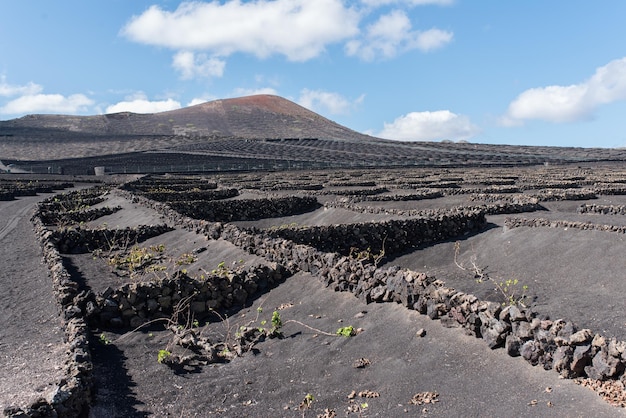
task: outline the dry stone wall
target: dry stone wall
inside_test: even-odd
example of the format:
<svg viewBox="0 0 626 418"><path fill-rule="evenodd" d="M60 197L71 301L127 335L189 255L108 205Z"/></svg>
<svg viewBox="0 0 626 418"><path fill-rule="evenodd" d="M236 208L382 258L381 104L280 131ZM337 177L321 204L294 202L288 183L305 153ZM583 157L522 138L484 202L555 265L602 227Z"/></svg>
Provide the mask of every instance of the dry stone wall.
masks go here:
<svg viewBox="0 0 626 418"><path fill-rule="evenodd" d="M335 291L349 291L366 303L393 302L424 314L448 327L458 327L470 335L483 339L490 348L504 348L509 355L522 357L532 364L551 369L568 378L587 376L596 379L625 379L626 343L601 336L565 320L551 320L523 306L504 306L498 302L480 301L474 296L445 286L443 282L425 274L396 267L379 268L369 260L359 259L349 255L349 247L380 249L385 241L385 251L392 254L410 246L451 238L478 230L485 225L485 210L470 209L418 219L338 226L269 231L244 230L232 224L199 220L174 211L168 205L134 196L134 200L158 210L174 225L206 235L210 239L222 238L253 254L263 257L273 264L240 271L223 270L199 280L180 273L171 278L143 284L130 284L98 294L82 291L64 267L59 251L82 251L109 242L97 231L63 232L47 230L38 217L32 219L52 276L58 301L63 313L68 344L67 378L62 381L55 397L31 408L58 414L81 415L89 406L93 382L91 361L88 346L88 320L105 327L134 328L151 319L171 315L175 306L185 299L192 313L199 316L206 314L212 309L218 310L246 304L257 295L299 271L309 272ZM291 213L297 207L318 204L315 199L297 199L285 205ZM135 233L137 238L163 232L164 225L147 227ZM230 210L233 214L242 209L241 200L232 200ZM522 224L529 220L507 221ZM329 240L340 245L328 245Z"/></svg>
<svg viewBox="0 0 626 418"><path fill-rule="evenodd" d="M470 212L481 212L488 215L521 213L545 210L536 199L520 199L520 201L492 203L482 205L468 206L461 206L450 209L407 210L403 210L375 207L364 205L360 205L351 200L326 202L324 206L330 208L340 208L362 213L385 214L392 214L410 217L425 217L432 218L440 216L445 216L450 214Z"/></svg>
<svg viewBox="0 0 626 418"><path fill-rule="evenodd" d="M382 250L388 255L396 254L428 243L441 241L451 238L478 231L486 225L484 213L480 211L470 211L466 213L441 215L433 218L424 218L365 223L333 225L329 226L314 226L298 228L281 228L265 232L270 237L281 237L300 244L305 244L326 252L337 252L345 255L349 254L352 248L359 250L365 250L369 248L372 252L378 253Z"/></svg>
<svg viewBox="0 0 626 418"><path fill-rule="evenodd" d="M175 210L186 216L197 219L201 219L212 222L227 222L249 220L255 220L272 217L277 217L288 216L308 212L316 209L320 205L314 197L303 197L291 196L280 198L247 199L223 201L190 201L170 202L169 205Z"/></svg>
<svg viewBox="0 0 626 418"><path fill-rule="evenodd" d="M142 225L134 228L114 229L105 229L65 228L53 232L50 238L53 244L58 248L60 252L65 254L74 253L87 253L99 249L103 249L108 250L120 248L125 248L172 230L173 228L165 224L160 225Z"/></svg>
<svg viewBox="0 0 626 418"><path fill-rule="evenodd" d="M626 233L626 226L598 224L587 222L580 222L560 220L550 220L542 218L524 218L513 217L505 219L505 227L512 229L512 228L525 227L538 227L561 228L572 228L584 230L594 230L610 232Z"/></svg>
<svg viewBox="0 0 626 418"><path fill-rule="evenodd" d="M162 202L175 202L198 201L209 201L227 199L235 197L239 195L239 190L231 188L230 189L208 190L197 190L175 191L150 191L143 193L144 196L150 199Z"/></svg>
<svg viewBox="0 0 626 418"><path fill-rule="evenodd" d="M81 299L79 306L91 324L101 327L124 328L134 329L155 318L170 318L176 310L185 308L183 314L187 314L187 308L194 318L201 319L205 317L212 311L222 311L235 306L243 307L255 297L284 281L288 274L280 264L269 266L257 266L242 270L221 269L202 279L193 278L182 272L178 272L172 277L149 282L128 284L116 289L109 288L99 295L90 294Z"/></svg>
<svg viewBox="0 0 626 418"><path fill-rule="evenodd" d="M626 206L620 205L604 205L586 204L580 206L577 210L578 213L584 214L591 213L589 214L620 215L626 215Z"/></svg>
<svg viewBox="0 0 626 418"><path fill-rule="evenodd" d="M14 416L53 417L70 417L85 416L88 412L93 390L93 367L89 346L89 331L82 313L74 303L79 294L79 286L73 279L65 267L62 259L55 245L51 240L52 234L35 214L32 220L35 232L40 242L45 262L49 269L56 297L61 310L64 323L65 338L67 347L65 363L65 378L55 384L55 389L47 399L41 399L23 410L14 408L8 411L4 411L5 415Z"/></svg>
<svg viewBox="0 0 626 418"><path fill-rule="evenodd" d="M620 379L626 383L624 372L626 364L626 343L613 339L609 340L587 329L579 329L574 323L560 319L552 320L522 306L505 306L497 302L480 301L474 296L446 287L443 282L420 273L395 267L383 269L347 256L325 252L281 238L261 237L228 225L222 231L223 237L251 252L284 264L289 271L304 270L318 276L327 286L337 291L349 291L367 303L376 302L396 302L427 315L432 319L439 319L444 326L461 328L470 335L483 339L490 348L504 348L510 356L520 356L533 365L539 365L547 370L553 369L565 378L588 377L601 380Z"/></svg>
<svg viewBox="0 0 626 418"><path fill-rule="evenodd" d="M41 210L39 215L42 221L46 225L62 225L77 224L92 221L104 216L109 215L121 210L120 206L115 207L103 207L94 209L63 212L47 210Z"/></svg>

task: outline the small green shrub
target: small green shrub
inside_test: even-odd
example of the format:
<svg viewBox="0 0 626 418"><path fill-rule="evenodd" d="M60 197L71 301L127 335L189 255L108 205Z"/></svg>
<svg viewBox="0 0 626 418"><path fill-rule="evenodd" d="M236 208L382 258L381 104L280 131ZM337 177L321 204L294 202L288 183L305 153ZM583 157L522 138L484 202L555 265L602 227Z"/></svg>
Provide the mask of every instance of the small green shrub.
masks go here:
<svg viewBox="0 0 626 418"><path fill-rule="evenodd" d="M171 352L167 350L163 349L162 349L158 351L157 359L158 363L162 363L161 364L171 356Z"/></svg>
<svg viewBox="0 0 626 418"><path fill-rule="evenodd" d="M99 340L101 344L107 345L111 344L111 342L109 338L103 333L101 335L100 333Z"/></svg>
<svg viewBox="0 0 626 418"><path fill-rule="evenodd" d="M347 326L345 327L341 327L336 331L336 335L346 337L350 337L356 335L355 331L353 326Z"/></svg>

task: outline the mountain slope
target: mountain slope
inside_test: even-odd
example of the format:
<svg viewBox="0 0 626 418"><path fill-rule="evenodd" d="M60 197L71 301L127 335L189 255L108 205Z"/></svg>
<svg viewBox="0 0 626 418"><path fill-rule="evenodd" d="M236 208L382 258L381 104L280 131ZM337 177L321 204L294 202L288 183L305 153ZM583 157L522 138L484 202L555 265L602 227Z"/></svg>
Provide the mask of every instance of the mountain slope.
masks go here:
<svg viewBox="0 0 626 418"><path fill-rule="evenodd" d="M217 100L177 110L151 114L119 113L93 116L31 115L8 121L0 121L0 162L25 171L82 174L94 172L94 167L105 167L107 172L191 172L237 170L262 170L369 167L404 167L513 166L543 164L577 163L589 161L626 161L626 150L539 147L433 142L401 142L376 138L353 131L283 98L270 95L258 95L239 98Z"/></svg>
<svg viewBox="0 0 626 418"><path fill-rule="evenodd" d="M103 136L135 136L152 135L235 137L250 139L279 138L291 138L374 139L335 123L286 99L271 95L258 95L238 98L217 100L176 110L150 114L139 114L128 112L91 116L39 115L31 115L8 121L0 121L0 136L9 134L34 137L42 135L46 137L64 135L80 136L85 134ZM43 135L43 131L47 131L47 135Z"/></svg>

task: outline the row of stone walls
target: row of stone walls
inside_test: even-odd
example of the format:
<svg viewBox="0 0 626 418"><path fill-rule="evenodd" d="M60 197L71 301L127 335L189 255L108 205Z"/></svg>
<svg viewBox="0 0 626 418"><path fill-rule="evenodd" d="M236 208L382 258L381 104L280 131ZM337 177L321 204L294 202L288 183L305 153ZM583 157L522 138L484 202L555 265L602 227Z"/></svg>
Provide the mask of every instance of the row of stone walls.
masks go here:
<svg viewBox="0 0 626 418"><path fill-rule="evenodd" d="M120 206L115 207L104 207L93 209L62 212L40 209L39 217L46 226L78 224L92 221L104 216L109 215L121 210Z"/></svg>
<svg viewBox="0 0 626 418"><path fill-rule="evenodd" d="M122 187L126 190L140 193L162 191L188 191L192 189L205 190L214 190L218 188L217 182L199 181L196 179L189 179L185 180L181 179L179 183L174 182L172 178L157 178L153 177L145 178L127 183Z"/></svg>
<svg viewBox="0 0 626 418"><path fill-rule="evenodd" d="M481 193L500 193L504 194L521 193L522 189L518 187L514 186L503 185L501 186L490 186L483 188L450 188L442 189L442 192L446 195L461 195Z"/></svg>
<svg viewBox="0 0 626 418"><path fill-rule="evenodd" d="M288 269L308 271L317 276L328 286L337 291L349 291L367 303L376 302L396 302L442 322L444 326L462 328L466 333L483 339L491 349L504 347L510 356L521 356L533 365L541 365L545 370L553 369L563 377L570 378L586 376L595 379L625 379L624 374L626 363L626 343L613 339L609 340L586 329L579 330L574 323L560 319L554 320L539 315L529 308L479 300L474 296L446 287L443 282L420 273L396 267L382 269L347 256L325 252L281 238L268 237L263 238L228 224L222 231L222 237L253 253L284 264Z"/></svg>
<svg viewBox="0 0 626 418"><path fill-rule="evenodd" d="M368 196L377 195L389 192L388 188L382 187L374 187L370 188L352 189L330 190L326 190L312 191L309 193L316 195L327 195L350 196Z"/></svg>
<svg viewBox="0 0 626 418"><path fill-rule="evenodd" d="M56 383L56 389L49 399L41 400L22 411L10 411L13 416L69 417L86 416L92 398L93 382L91 354L89 348L89 334L87 326L80 310L74 303L80 289L63 264L63 260L52 239L52 232L47 229L36 212L31 220L33 224L35 233L41 245L44 260L49 269L56 298L62 313L67 351L67 358L65 364L65 378Z"/></svg>
<svg viewBox="0 0 626 418"><path fill-rule="evenodd" d="M414 201L439 198L445 196L441 191L433 190L427 190L408 194L380 195L365 196L357 198L351 198L349 201L352 203L357 203L361 201Z"/></svg>
<svg viewBox="0 0 626 418"><path fill-rule="evenodd" d="M601 195L626 195L626 187L614 187L616 186L609 187L595 186L597 187L593 187L593 190L596 194Z"/></svg>
<svg viewBox="0 0 626 418"><path fill-rule="evenodd" d="M68 188L74 187L73 183L51 181L53 182L43 181L42 182L36 181L15 179L10 181L0 181L0 200L5 201L13 200L17 197L28 196L34 196L43 193L52 193L57 190L62 190Z"/></svg>
<svg viewBox="0 0 626 418"><path fill-rule="evenodd" d="M264 232L271 237L281 237L300 244L305 244L326 252L337 252L345 255L349 254L352 248L359 250L369 250L375 253L382 251L387 255L397 254L418 246L440 241L478 231L486 225L484 213L480 211L443 215L432 218L423 218L378 222L321 226L314 226L295 228L281 228Z"/></svg>
<svg viewBox="0 0 626 418"><path fill-rule="evenodd" d="M374 207L356 204L351 201L341 201L326 202L324 206L330 208L340 208L362 213L383 214L393 214L401 216L435 218L435 217L468 212L482 212L487 215L508 214L538 211L546 209L538 203L536 199L523 199L520 201L491 203L482 205L465 206L461 206L450 209L430 209L420 210L416 209L408 210L403 210L386 208Z"/></svg>
<svg viewBox="0 0 626 418"><path fill-rule="evenodd" d="M68 212L81 210L105 201L105 196L110 190L110 186L96 186L90 188L71 191L46 200L40 204L40 210L45 211Z"/></svg>
<svg viewBox="0 0 626 418"><path fill-rule="evenodd" d="M69 228L60 229L51 233L50 240L62 254L79 253L87 253L98 249L105 250L111 250L123 248L127 248L138 243L172 230L173 228L165 224L160 225L143 225L132 228L129 227L121 229L101 229Z"/></svg>
<svg viewBox="0 0 626 418"><path fill-rule="evenodd" d="M379 302L396 302L442 322L444 326L461 328L467 333L483 339L492 348L504 347L509 355L522 357L534 365L539 365L546 369L552 369L567 378L585 376L597 379L623 379L626 362L626 343L614 340L609 340L587 329L579 330L575 324L564 320L550 320L523 306L505 306L497 302L480 301L474 296L446 287L443 282L420 273L395 267L378 268L370 262L334 252L322 251L309 245L299 244L285 238L238 228L234 225L196 221L179 216L180 224L215 239L221 237L249 252L263 257L284 267L287 275L300 271L310 272L332 289L339 291L349 291L366 303ZM153 206L172 218L176 217L168 207L158 204Z"/></svg>
<svg viewBox="0 0 626 418"><path fill-rule="evenodd" d="M80 307L91 323L99 327L128 328L134 329L155 318L165 318L176 322L177 318L172 318L178 314L187 318L192 317L198 319L204 318L212 311L222 311L236 306L243 307L255 297L284 281L289 274L279 263L271 266L261 265L245 269L232 270L227 268L221 268L201 279L191 277L179 271L172 277L149 282L126 284L116 289L109 288L100 295L87 295L81 300Z"/></svg>
<svg viewBox="0 0 626 418"><path fill-rule="evenodd" d="M170 202L169 205L175 210L186 216L196 219L201 219L213 222L227 222L249 220L257 220L267 218L287 216L309 212L318 208L319 204L314 197L303 197L291 196L280 198L246 199L223 201L190 201Z"/></svg>
<svg viewBox="0 0 626 418"><path fill-rule="evenodd" d="M524 218L513 217L505 219L505 227L512 229L512 228L525 227L538 227L561 228L572 228L584 230L593 230L622 233L626 233L626 226L611 225L590 223L591 222L580 222L561 220L552 220L541 218L530 218L532 219Z"/></svg>
<svg viewBox="0 0 626 418"><path fill-rule="evenodd" d="M188 190L182 191L150 191L141 193L147 198L161 202L175 202L198 201L210 201L227 199L235 197L239 195L239 190L232 188L228 189L208 190L194 190L191 185Z"/></svg>
<svg viewBox="0 0 626 418"><path fill-rule="evenodd" d="M587 189L562 189L564 190L557 189L553 190L549 189L545 189L539 193L531 195L541 201L545 202L550 201L561 201L588 200L597 199L597 194L595 191Z"/></svg>
<svg viewBox="0 0 626 418"><path fill-rule="evenodd" d="M580 206L577 210L578 213L584 214L588 213L595 214L622 215L626 215L626 206L620 205L604 205L586 204Z"/></svg>

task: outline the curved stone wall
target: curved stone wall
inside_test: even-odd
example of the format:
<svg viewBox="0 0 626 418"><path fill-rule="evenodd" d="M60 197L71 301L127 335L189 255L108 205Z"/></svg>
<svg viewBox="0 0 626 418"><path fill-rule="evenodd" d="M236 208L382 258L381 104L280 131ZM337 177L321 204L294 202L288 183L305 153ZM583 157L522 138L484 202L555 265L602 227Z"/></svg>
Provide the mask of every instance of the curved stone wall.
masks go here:
<svg viewBox="0 0 626 418"><path fill-rule="evenodd" d="M249 220L256 220L266 218L288 216L308 212L316 209L319 205L316 199L312 197L301 197L291 196L280 198L247 199L223 201L193 201L169 202L170 207L186 216L196 219L201 219L213 222L227 222Z"/></svg>
<svg viewBox="0 0 626 418"><path fill-rule="evenodd" d="M551 220L540 218L534 218L530 219L524 218L508 218L504 220L506 228L529 227L538 227L561 228L574 228L584 230L593 230L622 233L626 233L626 226L596 224L588 222L579 222L560 220Z"/></svg>
<svg viewBox="0 0 626 418"><path fill-rule="evenodd" d="M210 239L222 238L253 254L263 257L274 264L240 271L228 270L219 271L202 280L191 278L181 272L171 278L148 283L127 284L117 289L108 289L100 295L81 291L63 265L59 250L83 251L108 242L98 231L89 230L57 232L48 231L36 215L33 222L54 282L55 293L62 310L69 348L66 379L59 383L58 395L35 407L50 414L78 416L88 408L93 383L89 350L87 320L96 322L99 326L133 328L155 318L171 315L174 305L186 298L193 315L207 315L210 309L220 310L244 304L264 290L275 285L297 271L309 272L335 291L349 291L366 303L393 302L424 314L448 327L457 327L485 341L491 349L503 347L509 355L522 357L532 364L554 370L566 378L587 376L596 379L624 379L626 364L626 343L603 337L565 320L550 320L523 306L504 306L500 303L481 301L474 296L446 287L443 282L421 273L395 267L379 268L370 260L350 256L349 247L354 246L376 252L385 244L385 252L391 254L415 245L453 237L478 230L485 225L485 210L468 209L417 219L335 226L302 228L271 231L244 230L234 225L198 220L176 212L166 205L135 196L134 200L158 210L171 222L179 227L205 235ZM135 236L158 234L169 226L149 226ZM532 224L533 220L512 220L506 226ZM241 208L239 200L232 200L230 211L234 213ZM542 220L534 220L535 226L543 225ZM332 240L339 245L328 245Z"/></svg>

